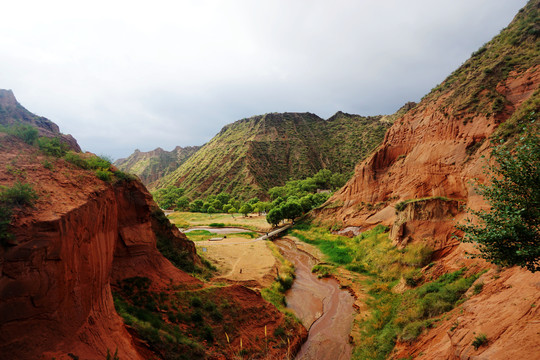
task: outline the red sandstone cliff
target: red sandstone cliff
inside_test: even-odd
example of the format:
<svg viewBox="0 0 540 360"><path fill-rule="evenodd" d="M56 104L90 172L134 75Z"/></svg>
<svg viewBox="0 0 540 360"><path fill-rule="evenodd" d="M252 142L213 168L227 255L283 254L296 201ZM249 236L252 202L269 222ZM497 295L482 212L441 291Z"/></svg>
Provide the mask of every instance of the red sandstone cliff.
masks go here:
<svg viewBox="0 0 540 360"><path fill-rule="evenodd" d="M502 125L508 133L527 116L537 117L540 110L540 59L537 21L540 9L540 0L530 2L501 34L481 49L457 71L429 94L416 106L396 121L386 134L383 144L367 159L356 167L354 177L315 214L317 220L324 223L367 228L379 223L391 226L391 237L397 246L404 246L408 243L422 241L434 248L437 272L441 273L472 265L492 270L482 277L487 287L481 294L473 296L458 310L452 312L449 319L429 331L412 344L399 344L395 358L449 359L516 359L532 354L540 357L540 313L537 306L540 300L540 275L516 268L504 270L499 274L487 263L466 258L465 251L475 251L470 244L462 244L451 235L456 232L454 225L465 217L462 205L474 208L487 206L471 184L473 179L485 180L483 155L489 155L491 137ZM476 350L471 346L475 334L486 333L490 345ZM397 212L394 206L401 201L426 198L426 200L411 203ZM450 200L440 200L435 197L444 197Z"/></svg>
<svg viewBox="0 0 540 360"><path fill-rule="evenodd" d="M156 250L155 228L160 225L150 216L155 205L143 185L136 181L124 182L112 185L100 180L92 173L75 167L62 160L54 161L54 171L46 169L41 163L46 160L36 149L1 133L0 169L18 168L18 172L0 171L0 184L9 185L23 175L25 182L33 184L40 196L34 208L24 210L16 215L11 227L19 244L0 249L0 359L36 359L42 354L46 357L66 358L67 353L77 354L81 359L104 358L108 349L113 353L116 348L121 359L143 359L113 306L110 282L117 279L143 274L158 283L163 282L199 282L175 267ZM176 230L161 229L192 253L193 259L197 260L192 243Z"/></svg>

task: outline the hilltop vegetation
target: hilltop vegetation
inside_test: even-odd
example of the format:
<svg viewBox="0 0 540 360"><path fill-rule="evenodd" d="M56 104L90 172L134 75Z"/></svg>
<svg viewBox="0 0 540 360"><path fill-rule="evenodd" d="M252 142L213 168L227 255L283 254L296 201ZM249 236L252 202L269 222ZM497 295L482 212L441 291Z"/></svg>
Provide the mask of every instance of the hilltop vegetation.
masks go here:
<svg viewBox="0 0 540 360"><path fill-rule="evenodd" d="M190 198L204 198L224 192L236 195L246 200L256 197L265 198L269 189L276 186L283 186L287 180L302 179L313 175L322 169L328 169L334 172L350 175L356 163L364 158L382 141L385 131L391 125L386 121L381 121L381 116L365 117L339 112L326 121L311 113L298 113L268 114L241 120L226 126L209 142L193 155L175 171L152 184L153 188L165 188L171 185L183 188Z"/></svg>

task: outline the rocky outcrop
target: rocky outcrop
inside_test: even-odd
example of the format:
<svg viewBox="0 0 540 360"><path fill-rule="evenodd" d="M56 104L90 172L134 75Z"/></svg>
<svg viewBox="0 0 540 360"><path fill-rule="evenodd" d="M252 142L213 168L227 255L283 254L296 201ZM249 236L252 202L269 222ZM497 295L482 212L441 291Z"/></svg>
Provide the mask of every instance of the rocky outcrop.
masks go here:
<svg viewBox="0 0 540 360"><path fill-rule="evenodd" d="M0 248L0 359L34 359L43 354L44 358L69 359L69 352L83 359L105 358L108 349L112 354L117 348L120 359L143 359L134 341L114 309L110 282L137 275L151 278L156 284L173 282L194 283L198 281L175 267L159 253L156 247L156 228L191 252L192 260L197 261L193 244L177 231L156 222L151 212L157 208L143 185L137 181L120 182L114 185L101 181L92 173L75 167L60 159L55 160L53 172L43 166L46 157L36 154L36 149L5 135L0 138L2 149L0 168L6 169L8 164L15 164L20 171L26 173L24 181L33 185L40 197L34 208L19 211L13 220L11 229L18 245ZM0 185L11 185L19 176L2 170L0 174Z"/></svg>
<svg viewBox="0 0 540 360"><path fill-rule="evenodd" d="M12 91L8 90L0 89L0 125L24 124L36 127L39 131L41 136L52 137L59 137L64 143L68 144L71 149L80 153L81 150L77 142L73 136L60 133L59 127L53 122L46 118L35 115L24 108L16 99Z"/></svg>

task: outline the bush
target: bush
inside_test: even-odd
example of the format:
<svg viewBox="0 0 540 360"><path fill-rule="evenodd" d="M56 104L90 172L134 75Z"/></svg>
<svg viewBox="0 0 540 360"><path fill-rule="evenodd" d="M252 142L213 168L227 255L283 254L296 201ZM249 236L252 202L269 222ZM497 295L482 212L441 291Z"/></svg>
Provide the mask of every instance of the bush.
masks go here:
<svg viewBox="0 0 540 360"><path fill-rule="evenodd" d="M406 251L403 256L402 261L406 265L418 267L422 267L430 263L433 251L430 247L422 243L417 243L411 245L407 247Z"/></svg>
<svg viewBox="0 0 540 360"><path fill-rule="evenodd" d="M190 299L190 305L193 307L200 307L202 306L202 302L200 298L196 296Z"/></svg>
<svg viewBox="0 0 540 360"><path fill-rule="evenodd" d="M8 187L4 186L0 187L1 191L0 196L0 202L8 206L15 207L29 206L33 206L38 197L37 193L30 184L18 182L17 180L12 187Z"/></svg>
<svg viewBox="0 0 540 360"><path fill-rule="evenodd" d="M414 270L408 272L404 274L404 278L407 285L411 287L414 287L419 284L423 277L423 276L422 272L418 269L412 269Z"/></svg>
<svg viewBox="0 0 540 360"><path fill-rule="evenodd" d="M225 224L223 223L210 223L209 226L212 227L221 228L225 227Z"/></svg>
<svg viewBox="0 0 540 360"><path fill-rule="evenodd" d="M37 141L39 147L42 152L48 155L56 157L60 157L65 156L69 148L68 144L61 142L59 138L40 137Z"/></svg>
<svg viewBox="0 0 540 360"><path fill-rule="evenodd" d="M112 178L112 174L110 171L106 170L99 169L95 171L96 175L99 179L103 181L110 182Z"/></svg>
<svg viewBox="0 0 540 360"><path fill-rule="evenodd" d="M485 345L488 343L488 339L486 334L484 333L480 333L480 334L476 336L472 343L472 345L475 349L476 350L480 347Z"/></svg>
<svg viewBox="0 0 540 360"><path fill-rule="evenodd" d="M415 321L406 325L402 331L400 335L400 340L404 342L411 342L415 340L422 332L425 327L424 321Z"/></svg>
<svg viewBox="0 0 540 360"><path fill-rule="evenodd" d="M12 126L3 127L3 131L20 139L29 145L33 145L36 141L39 135L38 129L30 125L17 124Z"/></svg>
<svg viewBox="0 0 540 360"><path fill-rule="evenodd" d="M87 164L86 160L79 154L71 151L64 155L64 160L65 160L70 163L71 163L80 168L87 169Z"/></svg>

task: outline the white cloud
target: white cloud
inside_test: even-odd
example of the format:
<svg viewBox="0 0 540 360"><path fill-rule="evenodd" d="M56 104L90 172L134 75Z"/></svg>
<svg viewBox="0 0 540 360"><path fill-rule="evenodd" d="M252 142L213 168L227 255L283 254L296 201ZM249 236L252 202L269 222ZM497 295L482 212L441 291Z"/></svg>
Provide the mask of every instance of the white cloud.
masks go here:
<svg viewBox="0 0 540 360"><path fill-rule="evenodd" d="M136 148L143 150L201 144L210 139L224 125L243 117L274 111L311 111L325 118L340 110L368 115L393 112L406 101L417 100L468 58L469 54L500 31L527 1L484 0L338 1L309 0L237 1L94 1L84 4L71 1L19 1L4 4L0 19L0 87L13 89L20 102L31 111L56 121L64 132L72 133L86 150L115 157L126 156Z"/></svg>

